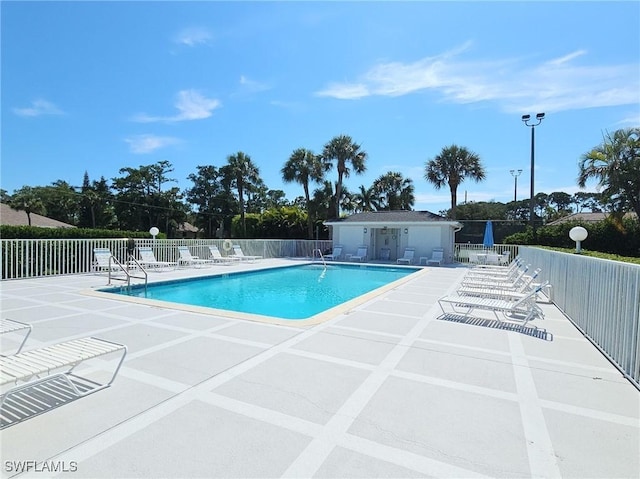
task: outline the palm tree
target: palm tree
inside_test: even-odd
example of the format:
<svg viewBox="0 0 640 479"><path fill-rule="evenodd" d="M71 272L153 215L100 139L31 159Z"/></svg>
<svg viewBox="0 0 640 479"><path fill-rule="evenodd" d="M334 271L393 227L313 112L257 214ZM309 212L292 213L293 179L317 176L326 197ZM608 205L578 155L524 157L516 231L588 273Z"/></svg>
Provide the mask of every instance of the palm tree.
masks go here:
<svg viewBox="0 0 640 479"><path fill-rule="evenodd" d="M640 127L616 130L613 134L607 133L604 138L603 143L582 156L579 166L580 171L578 181L579 187L585 187L588 179L592 178L597 179L602 190L603 197L609 200L622 212L627 204L640 217Z"/></svg>
<svg viewBox="0 0 640 479"><path fill-rule="evenodd" d="M486 174L480 162L479 156L464 147L459 147L454 145L443 148L439 155L426 163L424 178L433 184L437 190L448 184L451 195L451 218L456 219L457 189L458 187L467 177L477 182L485 179Z"/></svg>
<svg viewBox="0 0 640 479"><path fill-rule="evenodd" d="M367 153L361 150L361 146L353 142L352 137L345 135L340 135L335 137L325 145L322 156L328 162L336 161L336 166L338 173L338 180L336 184L336 199L335 203L336 211L336 218L340 217L340 201L342 193L342 185L344 177L349 177L352 168L357 175L363 173L366 169L365 161L367 157Z"/></svg>
<svg viewBox="0 0 640 479"><path fill-rule="evenodd" d="M380 209L381 200L379 196L373 187L366 188L364 185L360 185L359 189L359 193L354 194L354 200L357 207L357 211L363 212L368 211L374 211Z"/></svg>
<svg viewBox="0 0 640 479"><path fill-rule="evenodd" d="M341 195L340 204L340 208L344 211L349 213L353 213L357 208L357 204L355 200L355 196L351 194L351 192L343 185Z"/></svg>
<svg viewBox="0 0 640 479"><path fill-rule="evenodd" d="M44 214L45 212L44 204L38 194L35 188L28 186L24 186L18 190L15 191L11 198L10 205L13 209L24 211L26 212L29 226L31 226L31 213L40 214Z"/></svg>
<svg viewBox="0 0 640 479"><path fill-rule="evenodd" d="M295 149L285 164L281 171L283 179L287 183L295 181L303 186L307 212L307 217L308 235L309 239L313 239L313 218L310 198L309 185L310 181L320 182L324 175L330 165L324 161L321 156L315 154L310 150L302 148Z"/></svg>
<svg viewBox="0 0 640 479"><path fill-rule="evenodd" d="M241 151L234 155L230 155L227 159L228 164L223 167L226 173L238 192L238 196L243 234L246 238L246 227L244 201L244 192L248 183L257 183L259 179L259 169L252 161L250 157Z"/></svg>
<svg viewBox="0 0 640 479"><path fill-rule="evenodd" d="M311 202L312 209L316 217L330 218L331 212L335 212L335 198L332 181L324 180L319 187L314 190Z"/></svg>
<svg viewBox="0 0 640 479"><path fill-rule="evenodd" d="M385 199L384 209L391 210L410 210L415 202L413 181L410 179L405 179L401 173L397 172L388 172L375 180L373 184L373 190L381 197Z"/></svg>

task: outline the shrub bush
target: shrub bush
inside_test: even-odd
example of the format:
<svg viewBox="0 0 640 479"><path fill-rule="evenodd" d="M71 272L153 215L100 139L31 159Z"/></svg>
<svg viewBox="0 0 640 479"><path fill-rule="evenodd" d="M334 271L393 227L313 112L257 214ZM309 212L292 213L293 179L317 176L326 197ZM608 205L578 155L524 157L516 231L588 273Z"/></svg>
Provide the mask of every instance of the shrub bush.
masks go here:
<svg viewBox="0 0 640 479"><path fill-rule="evenodd" d="M582 226L588 231L588 236L582 245L586 249L623 256L640 257L640 222L634 219L629 219L618 220L611 217L601 222L586 224L577 221L538 228L535 239L530 228L524 232L511 235L505 238L505 243L510 244L536 245L569 248L575 247L575 243L569 238L569 231L576 226Z"/></svg>
<svg viewBox="0 0 640 479"><path fill-rule="evenodd" d="M78 228L47 228L31 226L22 226L0 225L0 236L4 239L83 239L106 238L150 238L149 232L135 231L128 231ZM161 233L156 237L161 238L166 238L165 233Z"/></svg>

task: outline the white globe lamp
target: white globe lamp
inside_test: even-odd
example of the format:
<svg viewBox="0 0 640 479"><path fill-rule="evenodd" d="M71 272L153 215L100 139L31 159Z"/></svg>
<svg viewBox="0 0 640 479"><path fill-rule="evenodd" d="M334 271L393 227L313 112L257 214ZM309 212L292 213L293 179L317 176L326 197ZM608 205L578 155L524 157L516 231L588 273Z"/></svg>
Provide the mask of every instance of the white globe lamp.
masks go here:
<svg viewBox="0 0 640 479"><path fill-rule="evenodd" d="M576 253L581 253L581 242L587 238L588 234L587 230L583 227L580 226L576 226L569 231L569 238L576 242Z"/></svg>
<svg viewBox="0 0 640 479"><path fill-rule="evenodd" d="M155 226L150 228L149 232L152 236L154 240L159 233L159 229Z"/></svg>

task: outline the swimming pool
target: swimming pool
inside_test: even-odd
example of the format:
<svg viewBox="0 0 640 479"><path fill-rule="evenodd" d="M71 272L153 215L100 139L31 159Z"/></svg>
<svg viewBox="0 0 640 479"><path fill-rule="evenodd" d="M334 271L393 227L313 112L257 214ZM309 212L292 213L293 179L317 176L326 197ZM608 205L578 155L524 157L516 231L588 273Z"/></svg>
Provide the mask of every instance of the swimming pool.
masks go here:
<svg viewBox="0 0 640 479"><path fill-rule="evenodd" d="M129 290L122 288L112 288L104 291L135 297L209 308L294 320L304 320L421 270L416 268L361 265L328 265L326 269L321 265L308 264L245 272L240 272L199 278L179 280L149 285L145 291L145 287L134 287Z"/></svg>

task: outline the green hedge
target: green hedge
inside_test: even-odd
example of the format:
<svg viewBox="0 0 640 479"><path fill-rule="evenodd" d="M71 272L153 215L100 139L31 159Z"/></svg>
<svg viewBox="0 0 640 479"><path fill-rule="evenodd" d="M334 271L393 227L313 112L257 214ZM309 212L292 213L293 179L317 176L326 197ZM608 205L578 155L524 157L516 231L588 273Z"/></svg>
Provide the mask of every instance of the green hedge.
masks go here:
<svg viewBox="0 0 640 479"><path fill-rule="evenodd" d="M558 225L541 227L537 230L535 239L530 228L525 232L511 235L505 238L505 243L512 244L538 245L565 248L575 248L575 242L569 238L569 231L576 226L582 226L588 231L588 238L582 242L582 247L589 250L629 257L640 257L640 222L634 219L625 219L621 221L613 219L608 219L595 223L582 223L578 221L569 222Z"/></svg>
<svg viewBox="0 0 640 479"><path fill-rule="evenodd" d="M3 239L88 239L111 238L150 238L149 232L144 232L95 229L71 228L48 228L29 226L18 226L0 225L0 237ZM157 236L159 238L166 238L166 234L162 233Z"/></svg>

